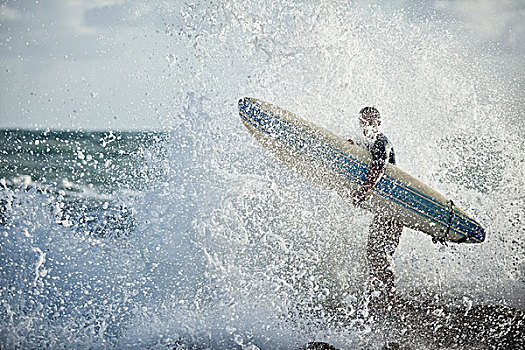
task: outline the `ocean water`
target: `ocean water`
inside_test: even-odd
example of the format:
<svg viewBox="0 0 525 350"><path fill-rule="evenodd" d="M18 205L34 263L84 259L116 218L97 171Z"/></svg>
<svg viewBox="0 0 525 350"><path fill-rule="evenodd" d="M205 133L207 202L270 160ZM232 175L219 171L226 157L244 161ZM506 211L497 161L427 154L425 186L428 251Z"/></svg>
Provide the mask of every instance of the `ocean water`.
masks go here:
<svg viewBox="0 0 525 350"><path fill-rule="evenodd" d="M463 308L466 314L478 305L502 305L517 312L525 310L525 190L523 186L523 92L519 84L524 69L507 57L478 55L456 23L440 18L424 19L411 11L341 2L234 2L160 3L154 12L138 13L151 29L128 50L148 45L153 58L136 88L152 107L150 118L162 118L164 128L156 132L21 130L0 131L0 343L2 348L296 349L311 341L325 341L344 349L380 349L391 340L409 348L444 349L438 324L429 326L431 337L410 336L411 320L403 324L376 322L367 306L372 293L367 289L366 241L371 215L314 185L282 165L252 139L237 115L238 98L249 95L277 104L345 137L358 135L357 112L365 104L375 104L384 115L383 131L394 144L399 166L444 193L487 227L487 241L478 245L434 245L426 234L406 229L393 259L400 296L413 302L437 304L434 317L441 315L439 306ZM473 336L463 348L486 348ZM487 321L499 315L485 314Z"/></svg>
<svg viewBox="0 0 525 350"><path fill-rule="evenodd" d="M131 218L121 197L136 195L145 189L148 183L158 176L151 172L160 170L147 164L154 157L158 157L163 153L161 143L166 139L166 135L161 133L135 132L88 132L20 130L2 130L1 135L0 177L4 189L10 194L2 200L2 214L12 207L13 193L31 193L59 198L55 213L58 222L64 225L73 225L80 230L106 235L110 235L119 230L118 224L131 225ZM99 220L102 214L105 220ZM105 227L106 220L110 223ZM94 215L91 219L90 212Z"/></svg>

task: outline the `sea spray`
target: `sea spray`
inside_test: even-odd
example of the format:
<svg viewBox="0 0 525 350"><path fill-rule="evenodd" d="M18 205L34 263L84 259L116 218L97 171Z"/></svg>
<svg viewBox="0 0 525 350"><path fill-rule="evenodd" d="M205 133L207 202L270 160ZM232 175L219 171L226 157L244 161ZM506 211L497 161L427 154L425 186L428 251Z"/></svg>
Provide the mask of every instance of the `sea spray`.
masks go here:
<svg viewBox="0 0 525 350"><path fill-rule="evenodd" d="M381 347L391 331L373 329L367 304L365 248L370 215L354 208L333 193L326 193L282 165L254 141L242 125L235 106L240 97L253 96L277 104L343 136L353 137L359 132L355 115L364 105L375 104L384 116L384 131L395 145L399 166L447 195L481 218L488 229L487 242L476 246L434 246L427 235L406 229L394 259L399 292L406 297L445 304L452 298L472 311L480 302L505 302L523 309L523 195L520 156L523 152L518 89L493 64L497 58L478 55L457 23L437 16L421 17L416 13L387 6L364 6L337 1L314 4L285 1L274 4L232 1L227 3L158 3L153 11L137 8L137 24L146 26L130 45L116 36L105 40L122 51L120 64L135 64L137 104L148 106L151 114L142 117L162 120L163 134L152 143L137 138L117 146L120 134L115 131L101 134L97 141L72 133L67 143L51 132L30 136L13 150L8 143L2 146L5 169L12 165L12 159L33 152L26 168L15 169L5 178L2 194L0 257L0 342L8 348L70 347L117 348L171 348L175 347L289 349L313 340L327 340L340 347ZM120 152L130 145L143 145L140 152ZM141 50L148 51L146 62L140 60ZM150 152L159 144L160 153ZM106 97L98 93L97 103Z"/></svg>

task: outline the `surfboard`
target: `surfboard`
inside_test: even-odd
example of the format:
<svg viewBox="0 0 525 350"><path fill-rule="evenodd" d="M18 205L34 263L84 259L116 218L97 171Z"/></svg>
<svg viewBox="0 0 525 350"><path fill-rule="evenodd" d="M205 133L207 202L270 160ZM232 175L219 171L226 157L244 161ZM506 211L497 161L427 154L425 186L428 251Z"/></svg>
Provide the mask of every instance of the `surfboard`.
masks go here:
<svg viewBox="0 0 525 350"><path fill-rule="evenodd" d="M305 120L290 112L266 102L247 97L239 100L239 114L243 123L254 137L283 163L294 169L301 175L328 190L333 191L351 202L353 192L363 184L370 169L372 158L368 150L352 144L330 131ZM369 198L362 203L361 207L378 214L394 218L405 226L431 235L435 240L462 243L479 243L485 240L485 229L474 219L455 205L452 201L417 179L392 164L388 164L385 173L374 188Z"/></svg>

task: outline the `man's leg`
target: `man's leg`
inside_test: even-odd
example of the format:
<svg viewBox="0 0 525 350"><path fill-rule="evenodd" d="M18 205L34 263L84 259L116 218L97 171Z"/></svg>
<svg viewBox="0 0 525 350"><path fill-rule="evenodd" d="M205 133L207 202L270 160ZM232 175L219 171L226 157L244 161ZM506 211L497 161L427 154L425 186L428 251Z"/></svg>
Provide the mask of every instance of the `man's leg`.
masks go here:
<svg viewBox="0 0 525 350"><path fill-rule="evenodd" d="M381 303L385 305L392 301L395 295L395 276L392 268L390 259L398 245L403 226L391 218L386 218L379 215L375 215L371 223L367 248L371 281L373 288L381 293L379 297Z"/></svg>

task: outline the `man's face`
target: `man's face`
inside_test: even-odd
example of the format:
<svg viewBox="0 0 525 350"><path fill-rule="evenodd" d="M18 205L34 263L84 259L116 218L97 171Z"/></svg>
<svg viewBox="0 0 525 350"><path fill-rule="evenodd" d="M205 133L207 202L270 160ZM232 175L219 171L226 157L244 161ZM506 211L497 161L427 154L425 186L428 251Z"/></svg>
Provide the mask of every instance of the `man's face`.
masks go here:
<svg viewBox="0 0 525 350"><path fill-rule="evenodd" d="M381 122L375 117L371 115L367 114L361 114L359 118L359 122L364 136L371 139L375 138L378 133L378 128Z"/></svg>

